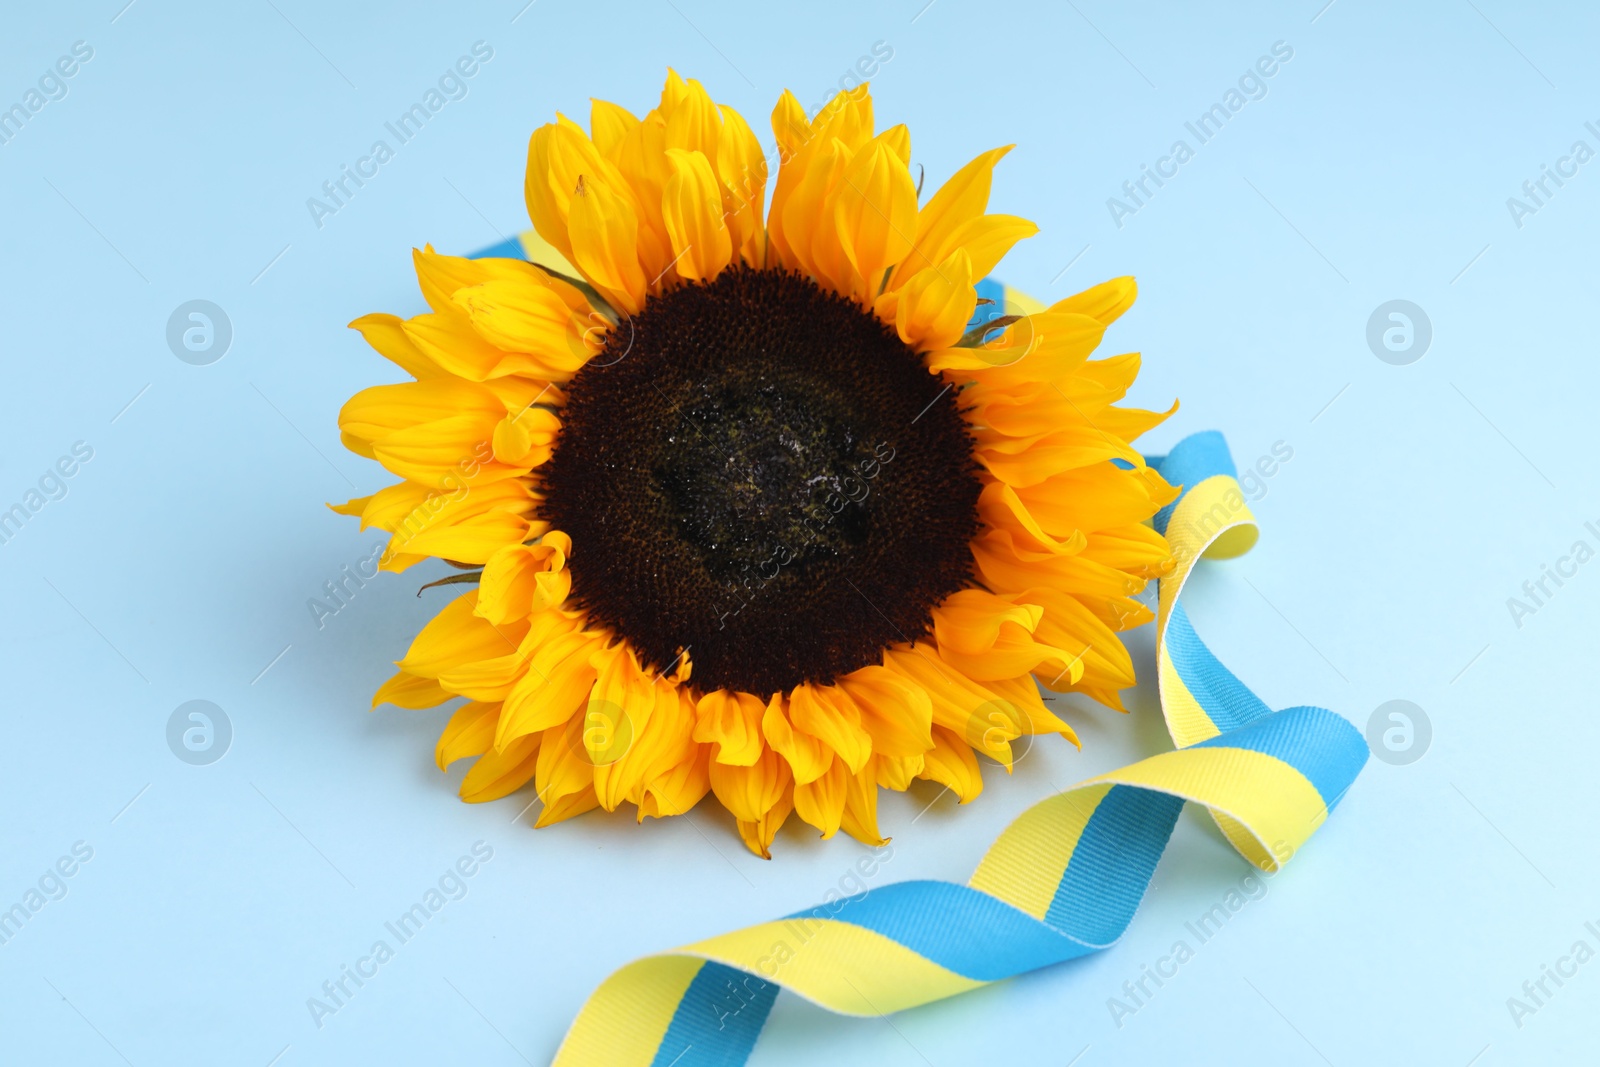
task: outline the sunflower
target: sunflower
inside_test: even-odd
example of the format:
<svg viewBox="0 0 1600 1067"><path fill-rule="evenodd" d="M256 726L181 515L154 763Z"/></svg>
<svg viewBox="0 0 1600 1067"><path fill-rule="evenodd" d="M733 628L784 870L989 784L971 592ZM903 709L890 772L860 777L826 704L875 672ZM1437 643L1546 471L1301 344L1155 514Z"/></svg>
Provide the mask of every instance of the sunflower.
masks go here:
<svg viewBox="0 0 1600 1067"><path fill-rule="evenodd" d="M532 134L524 189L540 262L413 253L428 312L408 319L374 313L351 324L413 380L362 390L340 412L343 443L404 480L333 509L392 533L381 567L396 572L436 556L462 571L434 584L467 585L419 634L373 702L422 709L464 696L437 742L437 764L475 757L460 789L465 801L490 801L534 782L542 827L593 809L635 805L639 819L685 813L712 791L751 850L764 856L791 813L821 831L879 844L877 792L931 779L969 802L982 790L978 753L1011 768L1018 738L1074 732L1045 706L1038 687L1082 693L1115 709L1135 673L1117 633L1151 618L1135 594L1170 567L1169 547L1146 522L1176 494L1128 442L1170 415L1116 406L1138 374L1137 353L1090 360L1106 328L1134 302L1134 281L1122 277L1055 304L998 316L979 285L1033 223L987 210L993 169L1009 148L983 152L923 202L904 125L877 132L866 86L842 93L812 119L786 91L771 116L779 171L767 206L768 158L745 119L670 71L658 106L643 117L595 100L588 131L563 116Z"/></svg>

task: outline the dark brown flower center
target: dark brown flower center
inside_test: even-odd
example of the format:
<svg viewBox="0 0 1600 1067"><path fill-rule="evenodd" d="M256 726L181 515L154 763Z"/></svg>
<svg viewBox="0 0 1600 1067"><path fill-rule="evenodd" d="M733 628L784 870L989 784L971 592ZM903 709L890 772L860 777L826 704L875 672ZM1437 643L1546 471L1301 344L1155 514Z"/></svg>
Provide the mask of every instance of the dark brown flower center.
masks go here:
<svg viewBox="0 0 1600 1067"><path fill-rule="evenodd" d="M688 284L649 300L642 312L610 333L606 349L572 378L554 456L542 470L543 516L573 539L573 597L595 623L628 640L649 667L667 669L688 649L695 689L740 689L765 697L807 681L823 683L880 660L884 647L926 635L934 605L970 582L979 485L972 441L952 390L878 318L795 273L739 267L708 284Z"/></svg>

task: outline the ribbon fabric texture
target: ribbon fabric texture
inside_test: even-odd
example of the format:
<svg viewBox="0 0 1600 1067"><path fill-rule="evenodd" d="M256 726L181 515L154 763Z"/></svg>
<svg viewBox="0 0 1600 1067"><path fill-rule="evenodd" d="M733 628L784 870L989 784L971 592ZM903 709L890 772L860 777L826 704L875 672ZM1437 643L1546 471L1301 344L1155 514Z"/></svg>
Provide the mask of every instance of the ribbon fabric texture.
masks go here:
<svg viewBox="0 0 1600 1067"><path fill-rule="evenodd" d="M1258 533L1222 434L1204 431L1184 439L1166 456L1148 460L1182 494L1153 519L1171 546L1176 567L1159 585L1157 652L1160 702L1175 748L1089 780L1025 810L995 841L966 885L927 880L896 883L637 960L616 971L597 988L574 1020L556 1056L555 1067L735 1067L748 1061L780 986L836 1013L872 1017L915 1007L1015 975L1103 950L1118 940L1133 918L1186 800L1205 806L1235 849L1262 871L1277 872L1324 822L1365 765L1369 748L1357 728L1329 710L1303 706L1273 712L1218 661L1191 626L1180 596L1198 560L1234 558L1254 546ZM539 239L529 233L478 255L537 259ZM979 295L1026 307L1034 302L986 278Z"/></svg>

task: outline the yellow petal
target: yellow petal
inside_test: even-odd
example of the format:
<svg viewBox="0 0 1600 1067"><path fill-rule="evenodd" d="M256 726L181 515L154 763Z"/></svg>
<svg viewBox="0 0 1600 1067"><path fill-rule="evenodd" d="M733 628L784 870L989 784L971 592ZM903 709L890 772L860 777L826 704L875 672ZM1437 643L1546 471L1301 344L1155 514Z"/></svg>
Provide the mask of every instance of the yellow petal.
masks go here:
<svg viewBox="0 0 1600 1067"><path fill-rule="evenodd" d="M527 630L526 623L498 628L474 614L478 594L474 588L449 603L418 633L406 655L397 665L411 675L436 679L451 669L498 657L514 651Z"/></svg>
<svg viewBox="0 0 1600 1067"><path fill-rule="evenodd" d="M837 684L852 700L859 710L861 725L870 738L872 752L896 758L918 756L932 746L931 729L933 712L931 698L924 688L885 666L870 665L840 678Z"/></svg>
<svg viewBox="0 0 1600 1067"><path fill-rule="evenodd" d="M852 774L864 767L872 752L872 737L860 726L861 714L848 694L836 686L820 686L805 682L791 693L789 705L790 717L796 730L821 740L847 764Z"/></svg>
<svg viewBox="0 0 1600 1067"><path fill-rule="evenodd" d="M722 193L710 162L704 154L672 148L666 152L673 172L666 184L661 205L664 222L671 240L675 270L680 276L693 280L713 280L729 263L733 253L732 237L724 219Z"/></svg>
<svg viewBox="0 0 1600 1067"><path fill-rule="evenodd" d="M878 135L878 139L899 159L902 165L909 166L911 151L911 143L909 129L905 124L898 124Z"/></svg>
<svg viewBox="0 0 1600 1067"><path fill-rule="evenodd" d="M500 702L506 697L522 674L526 661L525 656L514 649L502 655L477 659L451 667L441 672L438 683L448 691L465 696L477 701Z"/></svg>
<svg viewBox="0 0 1600 1067"><path fill-rule="evenodd" d="M940 649L972 654L979 654L992 648L1006 624L1020 626L1031 633L1042 615L1042 611L1014 604L1009 600L980 589L964 589L952 595L934 609L934 633Z"/></svg>
<svg viewBox="0 0 1600 1067"><path fill-rule="evenodd" d="M539 740L536 780L538 796L546 807L536 825L542 826L566 817L552 815L552 809L560 809L563 798L586 794L594 802L578 810L588 810L599 805L593 789L593 767L582 758L582 748L569 743L568 726L564 723L529 736Z"/></svg>
<svg viewBox="0 0 1600 1067"><path fill-rule="evenodd" d="M599 348L596 337L588 331L587 308L577 311L552 287L510 279L489 282L456 290L452 301L464 312L477 334L490 344L505 351L524 353L531 357L527 373L562 380L583 366Z"/></svg>
<svg viewBox="0 0 1600 1067"><path fill-rule="evenodd" d="M852 150L858 149L873 137L875 128L873 105L868 82L841 91L819 110L812 123L813 129L819 137L838 139Z"/></svg>
<svg viewBox="0 0 1600 1067"><path fill-rule="evenodd" d="M614 159L617 151L626 135L639 125L639 120L624 108L613 103L591 98L591 137L598 151L609 158Z"/></svg>
<svg viewBox="0 0 1600 1067"><path fill-rule="evenodd" d="M1069 663L1077 650L1070 652L1037 639L1034 635L1045 612L1041 607L1024 602L1021 595L1006 599L981 590L967 589L953 595L933 611L935 636L940 658L975 681L1006 679L1027 673L1046 663Z"/></svg>
<svg viewBox="0 0 1600 1067"><path fill-rule="evenodd" d="M1031 438L1013 438L979 432L976 456L997 478L1017 488L1032 486L1059 474L1120 459L1134 467L1143 467L1143 456L1120 437L1098 426L1068 425L1050 433Z"/></svg>
<svg viewBox="0 0 1600 1067"><path fill-rule="evenodd" d="M716 690L705 694L698 700L696 724L693 736L697 742L716 744L715 759L719 764L748 767L754 764L765 748L762 733L763 704L752 694L727 690Z"/></svg>
<svg viewBox="0 0 1600 1067"><path fill-rule="evenodd" d="M737 820L744 822L757 822L769 811L776 806L792 786L793 778L788 763L773 750L765 749L751 766L733 766L713 761L709 767L710 784L718 799Z"/></svg>
<svg viewBox="0 0 1600 1067"><path fill-rule="evenodd" d="M735 258L760 266L763 247L762 211L768 174L767 160L759 142L741 115L731 108L722 105L722 137L716 158L716 171L722 186L723 208L732 238Z"/></svg>
<svg viewBox="0 0 1600 1067"><path fill-rule="evenodd" d="M395 550L437 557L463 563L484 563L506 543L525 540L536 531L528 519L514 511L486 508L451 523L433 525L408 540L393 546Z"/></svg>
<svg viewBox="0 0 1600 1067"><path fill-rule="evenodd" d="M946 349L929 355L928 366L935 371L970 372L974 383L972 400L982 402L991 392L1037 382L1058 382L1075 374L1099 344L1106 326L1088 315L1048 312L1027 316L994 333L983 347Z"/></svg>
<svg viewBox="0 0 1600 1067"><path fill-rule="evenodd" d="M380 564L381 569L399 572L431 553L457 561L482 562L506 543L525 540L546 525L530 519L536 500L527 485L515 479L503 479L475 486L463 478L453 479L447 489L407 481L390 486L367 498L361 512L361 528L377 527L394 533ZM479 534L486 540L499 536L499 542L486 545L487 553L477 560L442 548L472 550ZM470 543L462 543L455 538L461 526L471 526L462 535ZM472 472L478 457L465 464L463 474ZM487 441L483 443L482 458L491 454Z"/></svg>
<svg viewBox="0 0 1600 1067"><path fill-rule="evenodd" d="M737 820L738 832L749 850L765 859L771 859L770 847L777 833L794 809L792 783L775 804L755 820Z"/></svg>
<svg viewBox="0 0 1600 1067"><path fill-rule="evenodd" d="M915 647L901 647L888 650L885 656L885 665L924 690L930 699L935 742L938 727L951 732L971 746L982 746L984 735L995 725L992 713L998 709L1013 723L1032 723L1034 715L1042 726L1052 730L1068 728L1045 711L1030 677L1022 679L1032 690L1031 698L1009 681L976 681L945 661L924 642ZM1018 730L1003 741L1027 731Z"/></svg>
<svg viewBox="0 0 1600 1067"><path fill-rule="evenodd" d="M694 78L680 83L682 89L674 92L671 101L664 97L661 110L666 122L666 143L667 149L701 153L712 161L716 158L721 136L722 117L720 111L700 82Z"/></svg>
<svg viewBox="0 0 1600 1067"><path fill-rule="evenodd" d="M639 821L647 817L663 817L686 814L709 792L709 751L697 745L691 755L664 773L656 776L650 781L639 804Z"/></svg>
<svg viewBox="0 0 1600 1067"><path fill-rule="evenodd" d="M462 482L463 463L472 466L472 480L479 484L525 474L527 469L514 467L493 458L492 443L496 428L503 416L495 412L470 412L392 431L372 444L372 455L387 469L413 482L442 489L456 489ZM490 444L487 462L473 461L473 453Z"/></svg>
<svg viewBox="0 0 1600 1067"><path fill-rule="evenodd" d="M789 245L785 263L806 272L823 284L849 293L852 269L841 245L837 223L825 213L835 197L851 158L851 149L840 139L828 139L822 146L802 154L804 173L782 205L783 233ZM775 196L772 212L777 213L780 204Z"/></svg>
<svg viewBox="0 0 1600 1067"><path fill-rule="evenodd" d="M986 703L972 719L962 736L975 753L982 753L1004 765L1009 772L1014 760L1011 742L1026 733L1027 721L1022 712L1008 701L993 700Z"/></svg>
<svg viewBox="0 0 1600 1067"><path fill-rule="evenodd" d="M1028 588L1045 585L1065 591L1109 597L1124 597L1140 592L1146 581L1122 570L1086 557L1083 553L1053 553L1030 551L1018 547L1014 535L1008 530L988 529L972 542L974 557L985 583L990 589L1000 593L1019 592Z"/></svg>
<svg viewBox="0 0 1600 1067"><path fill-rule="evenodd" d="M404 320L390 314L370 314L353 320L348 326L359 331L373 349L419 380L443 377L446 372L420 350L404 330Z"/></svg>
<svg viewBox="0 0 1600 1067"><path fill-rule="evenodd" d="M790 91L784 90L771 114L771 123L780 162L779 172L769 210L767 228L770 252L763 265L769 267L796 266L798 262L788 242L784 224L786 205L804 174L806 150L813 138L813 131L803 108Z"/></svg>
<svg viewBox="0 0 1600 1067"><path fill-rule="evenodd" d="M550 123L536 129L530 137L524 185L525 201L530 220L541 239L559 251L564 258L571 260L571 246L567 231L567 218L571 196L559 194L551 174L551 144L557 127Z"/></svg>
<svg viewBox="0 0 1600 1067"><path fill-rule="evenodd" d="M873 847L884 845L889 840L882 836L877 825L877 809L878 789L874 768L868 766L848 779L841 821L841 826L850 836L863 843Z"/></svg>
<svg viewBox="0 0 1600 1067"><path fill-rule="evenodd" d="M659 111L665 111L669 110L687 95L689 91L687 83L673 68L669 67L660 99Z"/></svg>
<svg viewBox="0 0 1600 1067"><path fill-rule="evenodd" d="M886 268L900 261L911 248L917 210L915 186L909 171L885 133L863 148L846 167L833 211L840 244L858 276L850 294L869 302L877 297Z"/></svg>
<svg viewBox="0 0 1600 1067"><path fill-rule="evenodd" d="M984 683L995 695L998 701L1002 702L1020 715L1024 724L1024 733L1032 735L1059 734L1081 750L1081 744L1075 732L1069 724L1052 713L1045 707L1038 686L1033 678L1024 676L1009 680L1001 680Z"/></svg>
<svg viewBox="0 0 1600 1067"><path fill-rule="evenodd" d="M329 509L335 513L347 516L361 516L373 500L373 494L363 497L352 498L343 504L325 504ZM367 529L367 524L363 523L361 529Z"/></svg>
<svg viewBox="0 0 1600 1067"><path fill-rule="evenodd" d="M940 350L955 344L965 332L976 308L977 295L973 286L974 276L970 259L964 250L959 249L942 263L912 275L903 289L880 297L875 308L880 316L893 323L901 339L919 351Z"/></svg>
<svg viewBox="0 0 1600 1067"><path fill-rule="evenodd" d="M1047 543L1051 538L1077 538L1101 529L1117 528L1146 520L1178 494L1152 468L1124 472L1109 464L1066 471L1029 486L1017 488L994 482L980 493L979 512L988 524L1024 533L1030 539Z"/></svg>
<svg viewBox="0 0 1600 1067"><path fill-rule="evenodd" d="M549 459L561 426L559 418L555 413L540 407L529 407L514 415L508 415L497 424L491 435L491 443L496 460L518 471L525 471L540 466Z"/></svg>
<svg viewBox="0 0 1600 1067"><path fill-rule="evenodd" d="M547 639L534 650L525 673L507 695L496 738L496 746L504 746L517 737L558 728L570 721L587 702L597 675L591 660L602 639L598 635L574 629Z"/></svg>
<svg viewBox="0 0 1600 1067"><path fill-rule="evenodd" d="M556 124L546 127L549 131L547 176L555 204L560 210L570 211L580 175L586 175L609 186L622 195L628 195L629 189L615 165L605 157L583 129L565 115L558 113Z"/></svg>
<svg viewBox="0 0 1600 1067"><path fill-rule="evenodd" d="M572 261L618 310L636 315L643 307L648 281L639 262L637 214L631 204L602 183L581 176L572 201L569 225L572 247Z"/></svg>
<svg viewBox="0 0 1600 1067"><path fill-rule="evenodd" d="M585 784L579 791L548 800L545 804L535 823L535 828L543 828L584 813L598 807L598 800L592 784Z"/></svg>
<svg viewBox="0 0 1600 1067"><path fill-rule="evenodd" d="M425 382L410 382L370 387L355 394L340 410L339 423L342 439L351 450L373 459L371 444L399 431L469 412L495 418L502 416L505 410L492 392L476 384L451 378L442 378Z"/></svg>
<svg viewBox="0 0 1600 1067"><path fill-rule="evenodd" d="M913 757L892 757L879 754L875 754L872 765L876 782L879 786L899 791L908 789L912 781L923 772L925 765L925 755L921 754Z"/></svg>
<svg viewBox="0 0 1600 1067"><path fill-rule="evenodd" d="M918 777L942 783L956 793L962 803L967 803L981 793L983 785L980 769L972 751L959 734L942 726L935 726L933 731L935 747L926 754L924 771Z"/></svg>
<svg viewBox="0 0 1600 1067"><path fill-rule="evenodd" d="M646 114L637 126L626 134L617 152L617 165L631 189L639 214L641 263L648 277L659 280L671 261L670 243L661 213L662 194L671 172L666 156L667 145L666 120L657 108Z"/></svg>
<svg viewBox="0 0 1600 1067"><path fill-rule="evenodd" d="M840 829L852 775L841 759L833 759L825 771L811 782L797 783L794 788L795 810L803 820L820 830L824 839L830 838Z"/></svg>
<svg viewBox="0 0 1600 1067"><path fill-rule="evenodd" d="M588 726L583 733L583 746L587 757L595 766L595 787L601 806L610 812L623 801L634 784L643 778L643 768L635 750L642 741L657 708L656 693L632 651L625 644L594 654L593 659L598 675L589 697L585 715Z"/></svg>
<svg viewBox="0 0 1600 1067"><path fill-rule="evenodd" d="M949 251L965 250L971 258L973 275L980 279L990 274L1009 250L1019 241L1038 234L1038 226L1031 221L1013 216L996 214L980 216L965 223L952 234L947 244Z"/></svg>
<svg viewBox="0 0 1600 1067"><path fill-rule="evenodd" d="M1179 405L1176 399L1166 412L1127 407L1108 407L1095 414L1094 423L1098 429L1127 441L1132 441L1163 422L1178 410Z"/></svg>
<svg viewBox="0 0 1600 1067"><path fill-rule="evenodd" d="M642 813L667 810L659 806L665 800L682 801L691 789L699 789L693 796L696 802L709 788L705 763L708 757L703 748L693 742L694 704L688 693L667 679L657 678L647 691L654 705L646 720L634 711L634 719L644 722L632 746L620 758L609 764L597 766L595 778L597 793L603 802L611 792L638 806ZM649 792L659 784L676 780L687 775L673 790L670 798L658 795L653 803Z"/></svg>
<svg viewBox="0 0 1600 1067"><path fill-rule="evenodd" d="M803 107L791 91L784 89L771 114L771 125L781 160L793 157L811 137L811 124Z"/></svg>
<svg viewBox="0 0 1600 1067"><path fill-rule="evenodd" d="M459 314L454 297L459 290L489 283L518 284L551 289L559 293L575 312L583 310L587 302L583 294L570 285L551 276L539 266L520 259L496 258L473 258L443 255L435 252L430 244L420 250L413 249L414 266L423 295L435 313L450 315Z"/></svg>
<svg viewBox="0 0 1600 1067"><path fill-rule="evenodd" d="M500 709L499 703L468 702L457 709L447 724L436 745L436 763L441 771L457 760L465 757L483 755L492 745L495 725Z"/></svg>
<svg viewBox="0 0 1600 1067"><path fill-rule="evenodd" d="M1150 527L1136 523L1097 532L1088 536L1082 554L1087 558L1142 578L1160 577L1170 572L1172 566L1171 549L1165 539Z"/></svg>
<svg viewBox="0 0 1600 1067"><path fill-rule="evenodd" d="M987 526L1008 531L1018 544L1032 551L1055 552L1080 551L1086 534L1073 528L1063 539L1056 538L1044 528L1022 501L1014 488L998 481L990 481L979 494L978 514Z"/></svg>
<svg viewBox="0 0 1600 1067"><path fill-rule="evenodd" d="M1065 651L1067 656L1043 664L1035 674L1047 688L1061 688L1060 677L1063 668L1073 667L1071 683L1116 690L1135 685L1135 675L1131 658L1115 631L1071 594L1045 588L1037 588L1017 595L1018 603L1030 603L1044 610L1037 632L1038 639Z"/></svg>
<svg viewBox="0 0 1600 1067"><path fill-rule="evenodd" d="M418 315L406 321L402 328L409 339L428 359L448 373L471 381L487 383L497 378L520 375L548 380L552 372L551 366L532 354L502 349L486 340L472 325L467 315L462 313L440 314Z"/></svg>
<svg viewBox="0 0 1600 1067"><path fill-rule="evenodd" d="M979 397L969 421L996 433L1020 437L1043 434L1071 422L1082 422L1108 429L1101 421L1110 405L1124 396L1139 371L1140 357L1136 352L1085 362L1070 376L1047 383L1021 384L1002 390L989 390Z"/></svg>
<svg viewBox="0 0 1600 1067"><path fill-rule="evenodd" d="M374 695L371 705L374 709L385 702L405 709L418 709L434 707L449 700L453 695L440 687L435 679L413 675L401 670L381 686Z"/></svg>
<svg viewBox="0 0 1600 1067"><path fill-rule="evenodd" d="M961 225L985 212L989 198L994 167L1014 146L1004 146L981 154L963 167L942 185L918 214L913 252L900 264L890 282L891 290L904 284L911 274L937 264L953 251L949 241L950 235Z"/></svg>
<svg viewBox="0 0 1600 1067"><path fill-rule="evenodd" d="M558 605L564 601L571 586L571 575L565 564L572 545L567 535L559 531L548 531L537 545L512 544L499 549L485 565L479 584L479 598L476 613L494 623L503 624Z"/></svg>
<svg viewBox="0 0 1600 1067"><path fill-rule="evenodd" d="M1132 276L1123 276L1103 283L1083 292L1064 299L1051 306L1050 311L1086 315L1099 321L1104 325L1109 325L1131 307L1137 297L1137 284Z"/></svg>
<svg viewBox="0 0 1600 1067"><path fill-rule="evenodd" d="M825 772L833 759L831 751L817 738L794 728L789 718L786 703L781 694L775 694L767 706L762 721L763 734L769 744L787 760L797 782L813 782Z"/></svg>
<svg viewBox="0 0 1600 1067"><path fill-rule="evenodd" d="M510 794L533 778L537 762L540 739L536 734L520 739L502 752L490 751L479 757L462 781L460 792L461 798L470 803L479 803L498 799Z"/></svg>
<svg viewBox="0 0 1600 1067"><path fill-rule="evenodd" d="M586 175L593 181L609 185L615 191L627 196L627 186L619 169L601 153L582 128L559 112L556 122L538 128L531 139L525 189L531 218L539 235L570 262L577 264L571 253L570 214L580 177Z"/></svg>
<svg viewBox="0 0 1600 1067"><path fill-rule="evenodd" d="M789 92L783 93L771 117L780 157L779 172L768 216L769 253L764 265L802 269L828 285L839 288L849 269L831 219L823 214L844 163L873 135L872 101L866 85L838 94L819 112L814 123L807 120L803 109ZM805 203L797 207L792 201L803 189ZM825 231L825 239L818 241L818 229Z"/></svg>

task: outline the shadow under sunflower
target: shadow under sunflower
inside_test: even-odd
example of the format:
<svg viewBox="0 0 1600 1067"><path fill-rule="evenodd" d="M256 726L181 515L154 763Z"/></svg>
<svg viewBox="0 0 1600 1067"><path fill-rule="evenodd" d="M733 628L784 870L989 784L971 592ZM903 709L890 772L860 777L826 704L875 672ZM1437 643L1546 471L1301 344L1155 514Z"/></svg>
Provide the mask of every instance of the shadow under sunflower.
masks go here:
<svg viewBox="0 0 1600 1067"><path fill-rule="evenodd" d="M413 253L428 313L409 319L370 314L351 325L415 380L362 390L340 412L343 442L404 480L333 509L393 534L381 566L396 572L434 556L463 569L445 582L472 584L427 624L373 701L420 709L465 696L437 743L438 765L476 757L460 788L466 801L496 800L532 781L543 804L537 826L631 802L640 817L683 814L713 791L750 849L763 857L791 812L821 831L878 844L877 793L929 778L971 801L982 789L977 751L1010 768L1018 736L1073 731L1045 707L1038 687L1082 693L1116 709L1135 672L1117 633L1152 617L1135 595L1171 567L1168 546L1147 520L1177 495L1129 442L1170 415L1117 406L1139 371L1138 354L1088 358L1136 294L1130 277L972 328L981 281L1034 224L987 211L992 171L1006 147L980 154L920 206L904 125L876 133L866 87L841 94L812 121L786 91L771 117L780 169L766 213L767 160L745 120L671 72L658 107L641 118L596 100L588 133L563 116L533 133L524 192L544 254L537 263Z"/></svg>

